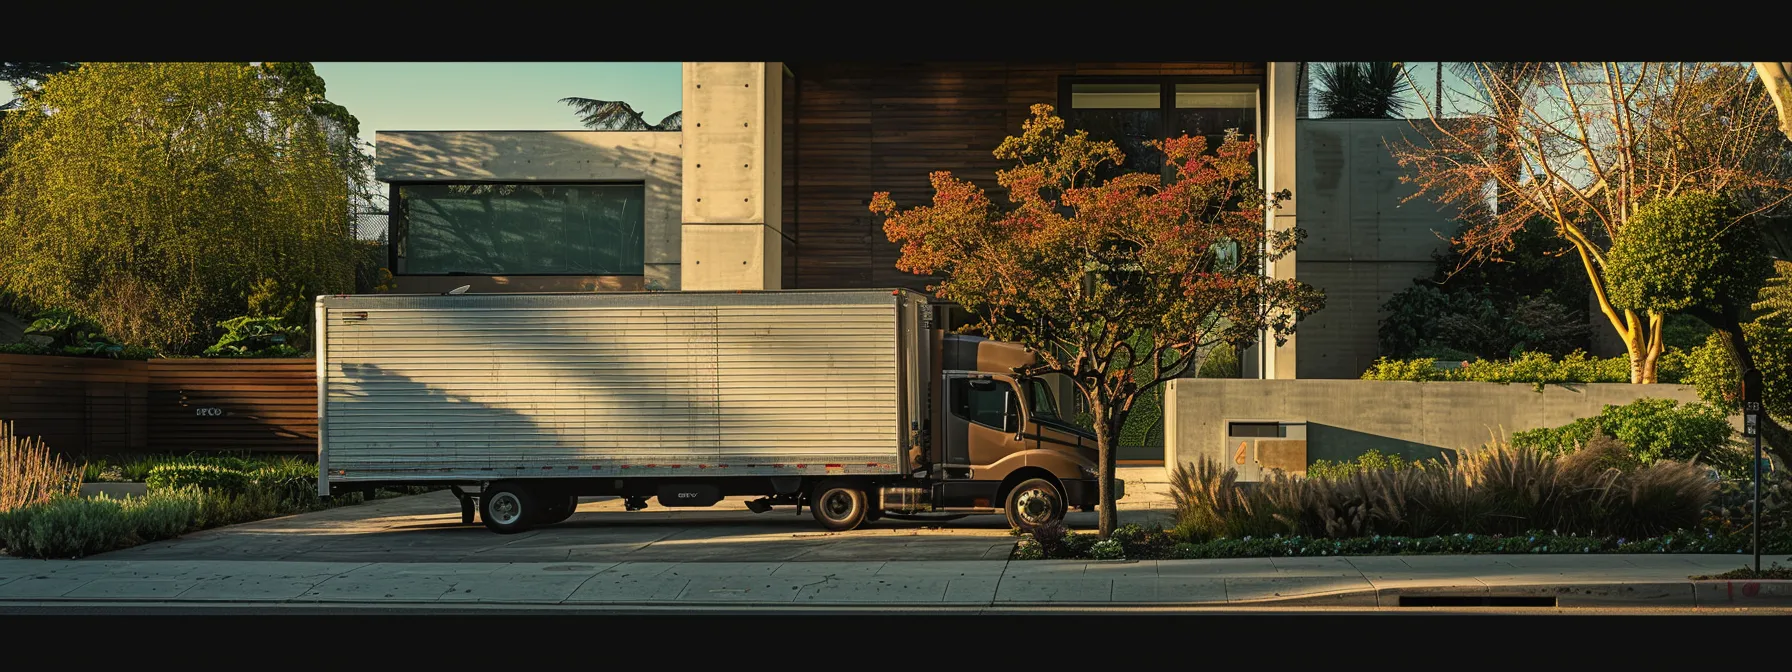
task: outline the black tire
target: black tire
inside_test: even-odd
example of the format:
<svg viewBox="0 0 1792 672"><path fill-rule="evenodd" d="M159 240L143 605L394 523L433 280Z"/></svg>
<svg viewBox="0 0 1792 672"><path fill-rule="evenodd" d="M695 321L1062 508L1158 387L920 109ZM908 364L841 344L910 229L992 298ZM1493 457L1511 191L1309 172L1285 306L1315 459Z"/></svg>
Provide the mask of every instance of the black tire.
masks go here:
<svg viewBox="0 0 1792 672"><path fill-rule="evenodd" d="M502 534L513 534L526 531L533 526L539 504L526 487L512 482L499 482L487 487L480 498L480 517L484 525L494 532Z"/></svg>
<svg viewBox="0 0 1792 672"><path fill-rule="evenodd" d="M1007 494L1005 510L1010 526L1023 531L1027 531L1063 521L1067 512L1067 505L1062 491L1050 480L1035 478L1020 483Z"/></svg>
<svg viewBox="0 0 1792 672"><path fill-rule="evenodd" d="M851 484L836 481L820 483L813 491L808 504L814 518L830 531L847 531L859 527L866 519L869 507L868 497L863 490Z"/></svg>
<svg viewBox="0 0 1792 672"><path fill-rule="evenodd" d="M540 525L551 525L565 521L576 511L578 500L577 496L568 495L564 504L560 502L558 497L549 498L555 503L549 506L544 506L539 509L541 517L535 524Z"/></svg>

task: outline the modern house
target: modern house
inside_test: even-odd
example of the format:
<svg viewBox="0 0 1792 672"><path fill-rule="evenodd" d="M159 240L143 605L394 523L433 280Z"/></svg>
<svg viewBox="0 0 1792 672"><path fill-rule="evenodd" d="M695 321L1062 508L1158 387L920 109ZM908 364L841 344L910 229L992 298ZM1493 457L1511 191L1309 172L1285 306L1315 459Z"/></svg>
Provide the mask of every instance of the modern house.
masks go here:
<svg viewBox="0 0 1792 672"><path fill-rule="evenodd" d="M890 191L900 204L930 200L929 172L946 169L993 191L999 162L990 154L1004 137L1018 132L1032 104L1051 103L1072 126L1120 143L1134 166L1149 170L1162 164L1143 147L1146 141L1196 133L1217 140L1232 127L1263 140L1258 163L1266 192L1289 191L1293 197L1265 219L1266 228L1307 227L1308 243L1266 271L1278 277L1300 277L1328 291L1329 305L1283 347L1256 348L1245 355L1245 378L1355 378L1374 358L1377 309L1390 295L1425 273L1448 217L1427 206L1400 207L1402 189L1381 137L1407 128L1406 122L1296 122L1297 62L1061 63L842 63L688 62L684 64L682 132L530 131L378 132L376 176L391 185L390 256L398 292L433 292L469 283L475 291L741 290L888 287L924 289L931 279L896 270L898 251L867 206L874 192Z"/></svg>

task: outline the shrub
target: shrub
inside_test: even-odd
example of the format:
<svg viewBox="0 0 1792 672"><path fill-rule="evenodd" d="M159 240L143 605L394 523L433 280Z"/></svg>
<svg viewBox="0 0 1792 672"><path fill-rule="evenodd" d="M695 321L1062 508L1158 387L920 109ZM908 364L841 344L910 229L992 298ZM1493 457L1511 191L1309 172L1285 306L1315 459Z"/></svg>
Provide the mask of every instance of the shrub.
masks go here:
<svg viewBox="0 0 1792 672"><path fill-rule="evenodd" d="M1564 426L1516 432L1510 439L1513 444L1556 455L1568 454L1600 434L1608 435L1628 446L1641 464L1647 465L1662 460L1703 463L1730 477L1746 476L1749 457L1739 444L1733 442L1734 430L1723 410L1709 404L1695 402L1683 404L1669 399L1646 398L1624 405L1607 405L1598 416L1580 419Z"/></svg>
<svg viewBox="0 0 1792 672"><path fill-rule="evenodd" d="M1199 378L1240 378L1240 363L1235 349L1231 344L1221 343L1212 347L1200 363L1196 373Z"/></svg>
<svg viewBox="0 0 1792 672"><path fill-rule="evenodd" d="M43 558L80 557L116 548L126 543L131 529L119 501L107 499L66 496L11 512L9 521L3 527L9 552L15 555Z"/></svg>
<svg viewBox="0 0 1792 672"><path fill-rule="evenodd" d="M125 500L124 510L130 529L138 542L156 541L180 536L196 526L203 493L193 488L155 491L143 497Z"/></svg>
<svg viewBox="0 0 1792 672"><path fill-rule="evenodd" d="M1092 559L1105 560L1125 558L1124 549L1117 540L1109 539L1096 542L1089 547L1088 556Z"/></svg>
<svg viewBox="0 0 1792 672"><path fill-rule="evenodd" d="M301 462L293 465L281 465L264 467L251 473L250 477L256 485L293 510L307 510L314 507L319 499L317 493L318 474L316 466Z"/></svg>
<svg viewBox="0 0 1792 672"><path fill-rule="evenodd" d="M1755 365L1761 372L1764 385L1762 401L1766 411L1775 418L1792 418L1792 316L1768 316L1745 323L1742 329ZM1702 346L1684 355L1685 381L1697 387L1702 401L1736 412L1740 407L1738 396L1740 381L1728 344L1721 334L1711 333Z"/></svg>
<svg viewBox="0 0 1792 672"><path fill-rule="evenodd" d="M1753 522L1752 510L1754 497L1752 479L1720 482L1713 502L1707 507L1705 525L1713 529L1734 531L1747 529ZM1763 473L1761 497L1761 522L1763 530L1792 530L1792 476L1783 471Z"/></svg>
<svg viewBox="0 0 1792 672"><path fill-rule="evenodd" d="M152 468L145 481L151 489L170 489L186 487L195 487L208 492L219 492L232 495L244 493L253 482L249 475L237 470L205 464L166 464Z"/></svg>
<svg viewBox="0 0 1792 672"><path fill-rule="evenodd" d="M15 436L13 423L0 422L0 513L47 501L59 496L78 494L81 481L81 469L66 463L50 452L47 445L39 438Z"/></svg>
<svg viewBox="0 0 1792 672"><path fill-rule="evenodd" d="M205 350L202 354L209 357L302 357L307 344L303 328L292 325L280 317L249 317L245 316L223 321L217 325L225 330L216 343Z"/></svg>
<svg viewBox="0 0 1792 672"><path fill-rule="evenodd" d="M1235 470L1222 467L1210 458L1191 465L1179 465L1171 480L1172 496L1177 512L1177 523L1174 533L1181 541L1196 541L1219 537L1265 536L1278 533L1290 532L1301 505L1299 489L1289 486L1291 479L1275 471L1263 484L1237 484Z"/></svg>
<svg viewBox="0 0 1792 672"><path fill-rule="evenodd" d="M1059 521L1051 524L1034 528L1031 534L1032 540L1037 545L1042 556L1049 559L1077 557L1087 550L1089 543Z"/></svg>
<svg viewBox="0 0 1792 672"><path fill-rule="evenodd" d="M1629 358L1622 356L1605 359L1590 357L1585 352L1575 351L1558 359L1541 352L1527 352L1513 359L1501 360L1478 359L1464 362L1460 368L1440 369L1433 359L1422 358L1407 360L1381 358L1360 377L1365 380L1410 381L1464 381L1532 384L1538 390L1549 384L1626 383L1630 381ZM1658 378L1664 382L1678 382L1677 369L1658 367Z"/></svg>
<svg viewBox="0 0 1792 672"><path fill-rule="evenodd" d="M1426 537L1442 533L1513 534L1530 529L1553 529L1586 534L1619 534L1633 537L1696 525L1715 488L1699 467L1666 459L1628 471L1601 467L1596 454L1571 460L1526 447L1497 444L1450 459L1404 468L1356 470L1328 478L1296 478L1274 471L1258 484L1237 484L1235 471L1210 460L1179 466L1171 488L1177 507L1177 535L1185 542L1282 536L1341 538L1376 536Z"/></svg>
<svg viewBox="0 0 1792 672"><path fill-rule="evenodd" d="M1354 459L1337 462L1325 460L1316 460L1306 468L1306 478L1339 478L1359 471L1388 469L1399 470L1410 467L1411 463L1399 454L1383 454L1376 450L1371 449Z"/></svg>
<svg viewBox="0 0 1792 672"><path fill-rule="evenodd" d="M259 520L283 514L289 511L275 494L258 486L251 486L238 493L222 491L207 492L200 500L200 509L197 521L199 528L209 528Z"/></svg>
<svg viewBox="0 0 1792 672"><path fill-rule="evenodd" d="M1121 549L1121 557L1135 559L1159 559L1167 557L1175 542L1167 531L1156 525L1148 527L1135 523L1131 523L1118 527L1110 536L1110 540L1118 543Z"/></svg>

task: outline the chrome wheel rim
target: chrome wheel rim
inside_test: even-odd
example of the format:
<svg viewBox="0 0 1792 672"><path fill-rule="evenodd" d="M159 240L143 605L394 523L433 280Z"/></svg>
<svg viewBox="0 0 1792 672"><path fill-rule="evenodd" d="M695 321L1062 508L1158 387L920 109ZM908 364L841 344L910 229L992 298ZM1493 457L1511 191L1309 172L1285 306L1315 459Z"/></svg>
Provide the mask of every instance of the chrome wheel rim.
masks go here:
<svg viewBox="0 0 1792 672"><path fill-rule="evenodd" d="M1057 508L1057 503L1053 495L1039 488L1033 488L1022 492L1017 498L1017 517L1026 525L1040 525L1050 522L1055 516Z"/></svg>
<svg viewBox="0 0 1792 672"><path fill-rule="evenodd" d="M493 521L501 525L510 525L515 523L521 518L522 508L520 500L515 494L508 492L502 492L493 497L488 507Z"/></svg>
<svg viewBox="0 0 1792 672"><path fill-rule="evenodd" d="M825 517L831 520L844 520L850 516L854 507L853 499L850 493L842 489L829 490L823 495L820 509Z"/></svg>

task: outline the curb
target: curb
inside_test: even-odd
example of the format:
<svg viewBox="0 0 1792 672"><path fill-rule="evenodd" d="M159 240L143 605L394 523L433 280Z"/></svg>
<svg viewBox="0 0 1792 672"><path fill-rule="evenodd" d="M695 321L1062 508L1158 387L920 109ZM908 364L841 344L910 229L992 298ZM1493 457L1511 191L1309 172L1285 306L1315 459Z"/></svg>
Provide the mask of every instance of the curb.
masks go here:
<svg viewBox="0 0 1792 672"><path fill-rule="evenodd" d="M1728 581L1723 580L1687 581L1668 582L1588 583L1566 584L1417 586L1343 590L1235 601L1161 602L1111 602L967 601L930 603L702 601L499 601L451 602L408 600L370 601L299 599L271 600L210 600L157 597L109 599L49 597L0 600L0 606L63 603L191 606L196 605L282 605L372 607L479 605L485 607L563 607L682 608L708 609L741 607L795 609L992 609L1067 608L1071 609L1284 608L1359 608L1517 606L1564 609L1595 608L1792 608L1792 580ZM1537 602L1502 602L1502 598L1519 600L1532 599ZM1426 598L1427 602L1408 601L1401 598Z"/></svg>

